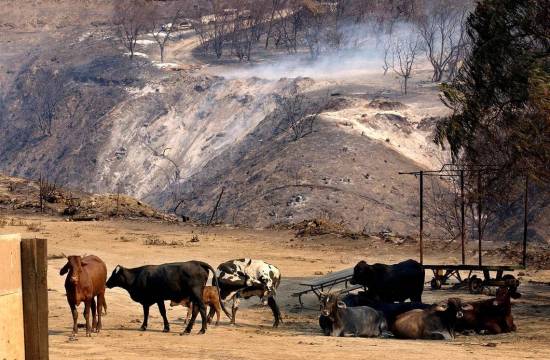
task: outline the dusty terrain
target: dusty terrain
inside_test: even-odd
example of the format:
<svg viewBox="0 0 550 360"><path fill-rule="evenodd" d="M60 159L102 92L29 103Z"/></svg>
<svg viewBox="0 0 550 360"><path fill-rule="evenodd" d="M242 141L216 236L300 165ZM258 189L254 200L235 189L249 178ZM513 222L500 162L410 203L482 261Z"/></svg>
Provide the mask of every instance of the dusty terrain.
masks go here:
<svg viewBox="0 0 550 360"><path fill-rule="evenodd" d="M196 52L198 38L192 30L180 30L167 46L165 64L159 64L158 48L150 33L139 38L136 58L131 62L109 25L110 1L90 1L61 17L54 9L64 10L72 4L66 0L59 2L42 1L38 3L9 1L0 14L3 35L0 43L0 134L0 171L6 174L36 179L41 173L65 186L100 193L119 191L163 209L173 209L178 201L185 200L180 213L202 221L208 220L221 187L227 187L216 220L255 227L281 223L292 223L323 216L335 222L346 221L346 226L354 231L411 230L407 225L414 202L415 179L397 176L397 171L439 166L444 156L431 141L432 124L422 119L443 115L446 111L437 98L437 85L425 82L431 76L424 65L411 81L410 94L402 97L398 79L369 63L360 63L344 72L335 72L333 67L311 72L311 63L274 51L261 50L251 64L238 63L229 54L220 60ZM275 135L274 96L295 84L313 98L330 93L330 104L314 128L314 133L298 141L290 141L286 134ZM26 108L24 98L36 89L31 76L38 69L52 69L70 89L63 102L80 107L61 108L54 122L52 136L43 136L33 122L35 113ZM378 108L369 104L375 99L402 102L404 106L397 109ZM293 64L294 70L270 66L288 61ZM367 216L365 207L378 216ZM357 193L366 201L356 202ZM352 210L356 216L346 216Z"/></svg>
<svg viewBox="0 0 550 360"><path fill-rule="evenodd" d="M416 359L483 359L496 358L511 359L550 358L549 333L550 271L527 269L522 277L522 298L514 301L513 312L518 329L517 333L494 336L459 336L452 342L406 341L387 339L330 338L322 336L317 325L318 310L298 309L296 298L289 295L298 289L300 280L353 266L358 260L393 262L410 257L416 258L416 244L395 245L372 239L351 240L330 235L311 238L297 238L292 231L252 230L217 227L208 229L174 224L133 221L69 222L53 217L16 217L16 224L40 224L39 228L7 225L0 228L0 233L20 232L24 235L48 238L48 277L50 320L50 353L52 359L83 358L106 359L174 359L178 358L197 359L296 359L300 358L333 359L339 357L346 359L385 358ZM237 327L228 326L228 319L223 317L218 327L211 326L205 335L195 335L199 328L196 324L191 336L179 337L186 310L182 308L168 309L171 333L162 333L162 321L156 308L152 309L148 332L137 331L142 319L141 307L132 302L125 291L119 289L107 290L108 314L104 319L104 331L87 339L81 331L77 341L69 341L72 321L64 294L63 279L57 274L65 262L61 254L96 254L106 261L109 273L118 264L129 266L196 259L204 260L215 266L224 260L240 257L260 258L279 266L284 277L278 295L285 322L279 329L273 329L270 309L259 306L257 299L244 300L237 316ZM426 290L423 301L430 302L453 296L474 298L465 291L434 291ZM430 256L427 261L452 261L452 256L440 256ZM307 308L316 309L315 297L305 297ZM192 235L198 235L200 242L190 242ZM145 245L152 243L165 245Z"/></svg>

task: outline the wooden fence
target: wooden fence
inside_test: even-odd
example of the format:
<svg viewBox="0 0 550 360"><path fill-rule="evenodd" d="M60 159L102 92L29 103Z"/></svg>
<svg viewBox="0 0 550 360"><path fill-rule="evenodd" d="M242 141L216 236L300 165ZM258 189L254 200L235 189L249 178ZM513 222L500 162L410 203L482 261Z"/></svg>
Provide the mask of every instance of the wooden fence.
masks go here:
<svg viewBox="0 0 550 360"><path fill-rule="evenodd" d="M21 240L20 235L0 235L0 359L13 360L21 360L26 359L39 360L48 359L48 310L47 287L47 247L45 239L25 239Z"/></svg>

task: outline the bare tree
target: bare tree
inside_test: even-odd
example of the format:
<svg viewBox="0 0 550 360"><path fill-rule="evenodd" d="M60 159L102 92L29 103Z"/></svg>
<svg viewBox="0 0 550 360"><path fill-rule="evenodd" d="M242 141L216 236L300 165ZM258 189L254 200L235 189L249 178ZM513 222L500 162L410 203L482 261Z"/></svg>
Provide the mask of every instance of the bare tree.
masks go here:
<svg viewBox="0 0 550 360"><path fill-rule="evenodd" d="M29 77L29 85L32 89L24 100L26 109L34 120L34 125L46 136L52 136L52 131L53 123L59 112L61 106L64 102L65 93L64 88L64 82L61 78L60 75L49 69L41 68Z"/></svg>
<svg viewBox="0 0 550 360"><path fill-rule="evenodd" d="M131 60L133 58L138 38L141 33L146 27L151 14L151 4L146 0L116 0L114 7L112 22L115 27L118 38L125 48L129 51Z"/></svg>
<svg viewBox="0 0 550 360"><path fill-rule="evenodd" d="M263 32L263 28L266 15L265 9L255 2L250 0L237 0L234 5L236 11L232 19L232 28L228 37L228 38L231 43L233 53L241 60L245 60L249 61L251 58L251 51L254 44L258 42Z"/></svg>
<svg viewBox="0 0 550 360"><path fill-rule="evenodd" d="M464 32L462 24L464 20L465 8L454 5L454 2L448 1L441 1L435 3L432 9L421 17L416 24L417 30L424 43L424 48L428 59L432 65L433 71L432 81L437 82L441 81L445 70L449 65L453 57L457 55L457 48L464 39Z"/></svg>
<svg viewBox="0 0 550 360"><path fill-rule="evenodd" d="M270 17L268 21L268 26L266 34L265 48L267 49L269 45L269 40L271 36L274 23L276 15L282 8L283 10L283 4L284 0L271 0L271 4Z"/></svg>
<svg viewBox="0 0 550 360"><path fill-rule="evenodd" d="M279 133L284 132L290 134L293 141L296 141L312 133L320 114L323 110L327 101L326 97L315 99L307 96L298 90L294 85L286 94L282 95L277 94L273 97L275 98L276 108L272 115L275 123L274 129L275 133Z"/></svg>
<svg viewBox="0 0 550 360"><path fill-rule="evenodd" d="M205 53L211 48L218 59L222 57L224 48L233 27L233 22L237 9L227 7L228 4L222 0L209 0L195 7L196 9L192 23L194 30L198 34L202 48Z"/></svg>
<svg viewBox="0 0 550 360"><path fill-rule="evenodd" d="M57 201L57 193L58 193L56 181L49 181L47 177L44 177L41 173L38 180L39 190L39 204L41 212L44 212L44 202L53 203Z"/></svg>
<svg viewBox="0 0 550 360"><path fill-rule="evenodd" d="M384 71L383 75L386 75L391 66L390 60L391 52L391 41L389 40L385 40L383 46L383 63L382 67Z"/></svg>
<svg viewBox="0 0 550 360"><path fill-rule="evenodd" d="M168 182L169 184L174 183L179 181L181 177L181 170L177 162L173 159L167 154L170 148L165 148L157 149L152 146L149 139L145 138L143 141L143 145L151 152L153 156L163 159L168 161L173 169L173 174L167 176Z"/></svg>
<svg viewBox="0 0 550 360"><path fill-rule="evenodd" d="M468 8L463 8L460 14L461 18L459 22L459 26L457 32L458 35L454 45L451 50L451 55L447 65L448 79L454 78L462 62L465 58L468 53L470 46L470 41L466 31L466 19L469 13Z"/></svg>
<svg viewBox="0 0 550 360"><path fill-rule="evenodd" d="M187 3L180 0L176 0L167 5L159 2L152 10L151 14L147 17L149 21L148 26L149 30L159 47L160 53L160 61L164 63L164 53L166 45L171 39L172 33L178 29L178 23L182 20L187 8Z"/></svg>
<svg viewBox="0 0 550 360"><path fill-rule="evenodd" d="M277 12L277 20L273 25L272 31L270 36L274 38L275 47L284 46L289 53L296 53L298 50L298 44L299 34L303 27L303 21L304 13L301 4L297 1L289 1L286 5L286 7L281 7Z"/></svg>
<svg viewBox="0 0 550 360"><path fill-rule="evenodd" d="M327 19L326 14L326 10L323 5L311 0L308 0L303 3L303 10L305 14L303 18L304 24L304 32L303 37L310 54L311 58L316 58L320 55L323 44L323 37Z"/></svg>
<svg viewBox="0 0 550 360"><path fill-rule="evenodd" d="M395 38L392 42L392 69L396 74L402 78L402 92L407 95L408 87L408 80L411 78L417 57L421 49L421 40L416 34L412 34L407 37Z"/></svg>

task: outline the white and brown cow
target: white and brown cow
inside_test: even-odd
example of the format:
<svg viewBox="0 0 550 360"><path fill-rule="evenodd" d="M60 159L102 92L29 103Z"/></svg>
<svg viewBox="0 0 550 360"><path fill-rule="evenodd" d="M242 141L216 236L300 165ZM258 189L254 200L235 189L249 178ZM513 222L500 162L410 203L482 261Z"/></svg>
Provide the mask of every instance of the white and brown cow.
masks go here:
<svg viewBox="0 0 550 360"><path fill-rule="evenodd" d="M248 299L254 296L258 296L264 305L268 305L272 311L275 319L273 327L277 327L282 320L281 314L278 306L275 300L276 290L281 282L281 274L278 268L261 260L258 260L246 258L226 261L218 266L218 278L222 302L233 300L232 311L232 324L235 324L235 315L240 303L240 298Z"/></svg>

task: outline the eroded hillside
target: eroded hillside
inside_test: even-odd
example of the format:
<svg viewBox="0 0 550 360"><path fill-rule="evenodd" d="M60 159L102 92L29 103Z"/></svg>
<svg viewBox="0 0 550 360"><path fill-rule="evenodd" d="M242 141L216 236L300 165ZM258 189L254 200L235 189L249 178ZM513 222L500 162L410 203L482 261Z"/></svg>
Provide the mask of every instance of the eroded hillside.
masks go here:
<svg viewBox="0 0 550 360"><path fill-rule="evenodd" d="M170 211L179 203L178 213L208 222L222 187L224 191L214 221L257 226L296 222L311 218L325 218L358 231L375 232L386 229L411 233L416 225L417 183L415 179L398 175L398 171L439 167L446 157L431 141L434 119L447 113L437 97L437 85L428 81L430 71L418 70L408 95L402 96L398 80L389 74L383 76L380 71L347 71L332 77L330 71L308 78L273 78L271 70L217 61L214 66L193 51L198 44L196 36L188 30L178 34L167 50L167 63L158 63L158 51L150 35L144 35L138 44L136 55L132 61L113 39L105 24L96 22L63 27L61 31L52 26L34 31L48 39L28 57L20 48L32 42L32 31L25 37L13 29L1 46L15 50L2 62L11 69L6 82L0 126L0 171L35 179L41 174L60 184L96 192L123 192ZM295 141L287 134L273 131L278 120L274 99L294 86L313 100L324 98L323 108L311 134ZM37 91L35 77L43 69L50 69L66 88L49 137L38 129L29 96Z"/></svg>

